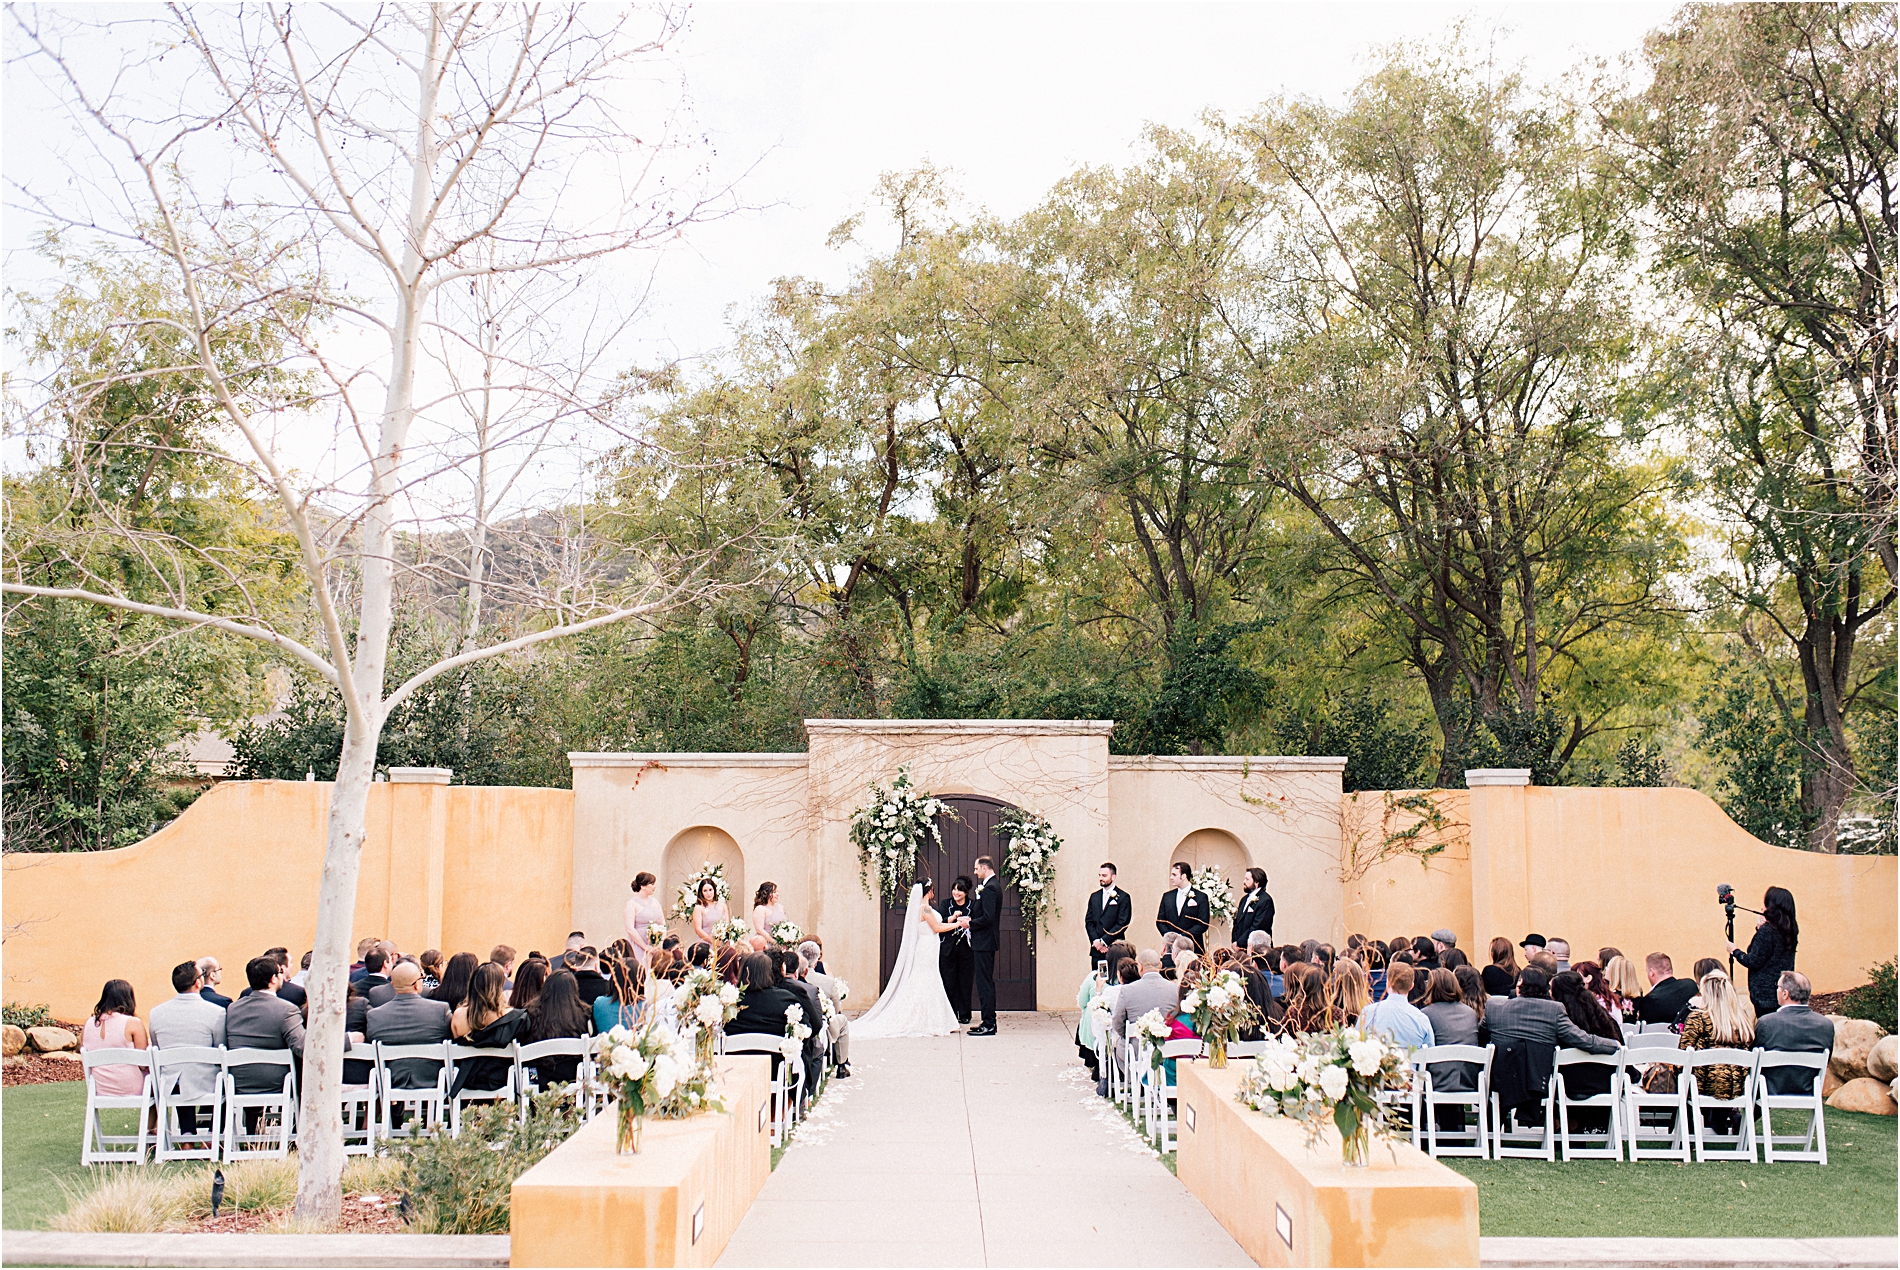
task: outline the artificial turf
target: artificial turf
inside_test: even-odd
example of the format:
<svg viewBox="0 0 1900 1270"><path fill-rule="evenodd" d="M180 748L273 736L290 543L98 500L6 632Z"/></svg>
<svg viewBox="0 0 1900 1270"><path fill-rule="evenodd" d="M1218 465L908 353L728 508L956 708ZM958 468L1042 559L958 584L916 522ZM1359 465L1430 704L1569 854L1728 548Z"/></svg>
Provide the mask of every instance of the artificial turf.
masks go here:
<svg viewBox="0 0 1900 1270"><path fill-rule="evenodd" d="M74 1180L80 1173L80 1132L85 1106L85 1084L79 1081L7 1086L0 1102L0 1223L7 1229L42 1229L66 1204L58 1179Z"/></svg>

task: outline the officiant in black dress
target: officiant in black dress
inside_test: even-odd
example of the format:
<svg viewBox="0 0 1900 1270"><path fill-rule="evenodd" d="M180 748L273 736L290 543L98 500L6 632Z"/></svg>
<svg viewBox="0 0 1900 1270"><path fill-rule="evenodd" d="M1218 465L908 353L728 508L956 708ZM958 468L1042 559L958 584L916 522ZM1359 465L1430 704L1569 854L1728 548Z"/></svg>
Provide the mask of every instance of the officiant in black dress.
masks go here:
<svg viewBox="0 0 1900 1270"><path fill-rule="evenodd" d="M974 954L966 928L943 934L939 946L939 969L945 992L960 1024L970 1023L974 980ZM947 896L938 902L940 917L946 923L954 923L958 917L968 917L971 913L970 898L974 883L966 876L958 876L951 885Z"/></svg>

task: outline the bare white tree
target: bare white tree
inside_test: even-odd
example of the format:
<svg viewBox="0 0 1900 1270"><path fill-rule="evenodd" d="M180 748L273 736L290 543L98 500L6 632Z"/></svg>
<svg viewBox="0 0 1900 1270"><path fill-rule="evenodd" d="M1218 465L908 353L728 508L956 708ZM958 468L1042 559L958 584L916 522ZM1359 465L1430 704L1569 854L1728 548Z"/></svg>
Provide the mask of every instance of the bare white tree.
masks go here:
<svg viewBox="0 0 1900 1270"><path fill-rule="evenodd" d="M311 611L299 626L256 602L195 607L187 573L235 568L212 552L92 513L86 523L138 554L164 594L138 593L67 541L68 585L31 584L10 545L3 589L17 595L88 601L268 644L331 684L343 700L347 729L330 804L313 961L299 1133L298 1216L330 1222L340 1213L340 1094L350 930L379 736L391 709L438 676L474 662L704 597L711 586L700 561L671 551L564 536L562 565L535 596L513 595L525 634L483 645L479 620L486 525L557 436L577 472L593 407L612 394L590 390L602 349L558 356L564 328L599 311L574 300L618 256L659 245L711 213L713 196L685 191L704 176L656 100L666 94L664 44L679 31L680 12L607 6L413 5L170 7L159 20L79 22L53 9L9 8L10 61L68 108L80 140L69 181L14 187L16 206L131 262L165 262L174 309L131 317L176 350L163 368L109 360L90 375L56 377L63 390L31 407L53 433L107 390L160 374L190 377L216 409L203 457L223 464L293 537ZM426 554L418 543L462 536L470 605L460 650L393 686L384 677L398 585ZM511 351L498 334L452 327L485 308L535 339ZM221 594L247 597L247 578L233 574Z"/></svg>

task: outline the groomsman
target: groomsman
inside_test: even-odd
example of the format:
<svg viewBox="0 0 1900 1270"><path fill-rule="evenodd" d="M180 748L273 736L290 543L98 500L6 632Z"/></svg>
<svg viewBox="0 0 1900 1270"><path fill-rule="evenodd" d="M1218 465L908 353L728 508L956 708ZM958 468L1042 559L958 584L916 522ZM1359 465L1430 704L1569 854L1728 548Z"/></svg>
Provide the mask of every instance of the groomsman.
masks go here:
<svg viewBox="0 0 1900 1270"><path fill-rule="evenodd" d="M1210 922L1210 904L1206 893L1192 886L1191 866L1183 862L1176 862L1170 869L1170 888L1162 897L1157 918L1157 925L1161 934L1178 933L1189 936L1198 952L1205 952L1205 938Z"/></svg>
<svg viewBox="0 0 1900 1270"><path fill-rule="evenodd" d="M1242 879L1243 895L1234 917L1231 942L1237 947L1246 949L1249 935L1256 930L1265 931L1271 938L1274 919L1274 902L1266 890L1267 876L1263 869L1247 868Z"/></svg>
<svg viewBox="0 0 1900 1270"><path fill-rule="evenodd" d="M1132 919L1132 899L1116 886L1117 867L1111 862L1103 862L1098 871L1099 890L1090 896L1084 925L1090 941L1092 968L1106 962L1108 945L1124 937Z"/></svg>

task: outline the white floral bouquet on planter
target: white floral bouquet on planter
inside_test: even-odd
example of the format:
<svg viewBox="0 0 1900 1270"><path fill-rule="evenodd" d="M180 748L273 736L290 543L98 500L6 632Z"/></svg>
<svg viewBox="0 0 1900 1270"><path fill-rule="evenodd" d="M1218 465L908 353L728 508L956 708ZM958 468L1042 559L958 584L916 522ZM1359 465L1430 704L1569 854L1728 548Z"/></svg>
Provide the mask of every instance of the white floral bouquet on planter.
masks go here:
<svg viewBox="0 0 1900 1270"><path fill-rule="evenodd" d="M679 888L669 916L674 919L689 920L698 902L697 893L701 882L710 880L715 884L717 901L723 904L730 901L730 886L726 879L723 865L708 861L703 863L700 869L688 875Z"/></svg>
<svg viewBox="0 0 1900 1270"><path fill-rule="evenodd" d="M1002 873L1005 884L1017 890L1025 934L1033 952L1038 931L1046 934L1050 920L1060 913L1054 899L1054 858L1063 842L1043 815L1020 809L1012 809L994 828L995 835L1004 839L1005 845Z"/></svg>
<svg viewBox="0 0 1900 1270"><path fill-rule="evenodd" d="M787 1058L796 1061L802 1052L804 1042L812 1036L812 1030L805 1020L805 1012L802 1006L795 1004L787 1007L785 1014L786 1028L783 1052Z"/></svg>
<svg viewBox="0 0 1900 1270"><path fill-rule="evenodd" d="M1309 1142L1317 1139L1326 1120L1330 1118L1342 1137L1342 1155L1349 1166L1366 1164L1373 1132L1388 1137L1393 1131L1390 1107L1378 1098L1382 1092L1410 1090L1414 1074L1405 1052L1379 1037L1343 1026L1332 1031L1271 1038L1246 1073L1235 1096L1240 1103L1269 1116L1284 1116L1307 1123Z"/></svg>
<svg viewBox="0 0 1900 1270"><path fill-rule="evenodd" d="M636 1031L618 1025L596 1041L596 1056L602 1079L612 1090L617 1102L617 1152L638 1152L644 1117L683 1118L704 1111L726 1111L725 1099L715 1085L711 1067L696 1055L690 1036L676 1035L655 1022Z"/></svg>
<svg viewBox="0 0 1900 1270"><path fill-rule="evenodd" d="M682 1035L695 1042L702 1061L710 1061L718 1031L738 1015L741 992L705 967L693 967L679 980L674 993L675 1018Z"/></svg>
<svg viewBox="0 0 1900 1270"><path fill-rule="evenodd" d="M1217 866L1207 865L1195 873L1192 885L1206 894L1209 902L1210 922L1215 925L1231 923L1237 907L1237 901L1231 886Z"/></svg>
<svg viewBox="0 0 1900 1270"><path fill-rule="evenodd" d="M861 879L868 893L892 906L904 901L917 872L917 855L926 839L941 849L941 837L935 819L946 810L944 803L912 784L907 766L900 769L889 790L873 785L870 790L870 802L853 813L849 837L858 850Z"/></svg>
<svg viewBox="0 0 1900 1270"><path fill-rule="evenodd" d="M1224 1068L1227 1064L1227 1046L1239 1038L1240 1033L1260 1023L1260 1013L1247 996L1244 980L1233 970L1221 970L1205 977L1200 984L1189 990L1182 998L1181 1010L1193 1020L1195 1029L1206 1045L1211 1068Z"/></svg>
<svg viewBox="0 0 1900 1270"><path fill-rule="evenodd" d="M769 929L772 938L779 947L795 947L804 939L804 934L797 924L788 919L775 924Z"/></svg>
<svg viewBox="0 0 1900 1270"><path fill-rule="evenodd" d="M718 940L729 943L747 943L753 933L750 923L740 918L731 918L714 925L713 933Z"/></svg>

